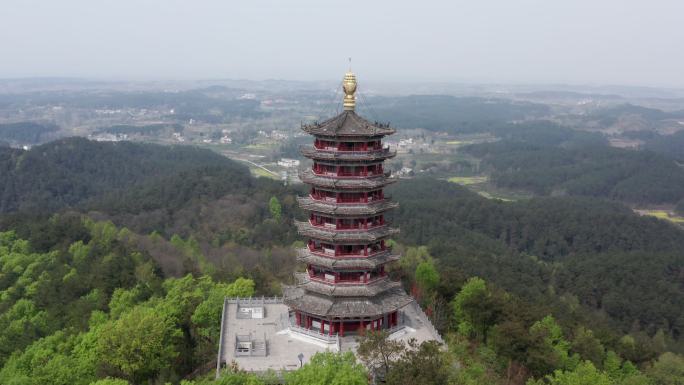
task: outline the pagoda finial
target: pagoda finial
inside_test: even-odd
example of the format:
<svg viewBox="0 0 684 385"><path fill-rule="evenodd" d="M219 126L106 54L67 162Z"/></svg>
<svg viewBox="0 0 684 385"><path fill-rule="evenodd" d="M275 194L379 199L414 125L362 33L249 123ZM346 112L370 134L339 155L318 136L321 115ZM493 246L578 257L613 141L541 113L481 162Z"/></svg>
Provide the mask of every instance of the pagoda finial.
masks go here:
<svg viewBox="0 0 684 385"><path fill-rule="evenodd" d="M345 74L343 82L343 89L345 93L343 105L344 105L344 110L349 111L354 111L355 107L355 97L354 95L357 87L357 83L355 75L351 70L351 58L349 58L350 66L349 71Z"/></svg>

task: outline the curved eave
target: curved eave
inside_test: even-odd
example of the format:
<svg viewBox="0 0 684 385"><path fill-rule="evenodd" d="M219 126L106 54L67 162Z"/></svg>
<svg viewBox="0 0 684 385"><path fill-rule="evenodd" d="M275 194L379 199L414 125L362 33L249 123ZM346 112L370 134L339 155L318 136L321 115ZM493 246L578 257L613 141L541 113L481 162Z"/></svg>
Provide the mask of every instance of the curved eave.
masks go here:
<svg viewBox="0 0 684 385"><path fill-rule="evenodd" d="M394 134L397 131L387 125L381 125L376 123L372 123L356 114L354 111L345 111L340 114L321 123L314 124L302 125L301 129L309 134L314 135L333 137L374 137Z"/></svg>
<svg viewBox="0 0 684 385"><path fill-rule="evenodd" d="M330 230L312 225L308 222L294 221L300 235L311 238L327 241L331 243L358 242L372 242L380 240L399 233L399 229L391 228L386 225L370 229L348 230Z"/></svg>
<svg viewBox="0 0 684 385"><path fill-rule="evenodd" d="M312 280L306 273L297 273L296 276L299 281L298 286L308 292L316 293L327 296L340 297L374 297L386 291L401 287L400 282L391 281L386 277L367 283L361 283L356 284L346 283L328 283L316 280Z"/></svg>
<svg viewBox="0 0 684 385"><path fill-rule="evenodd" d="M339 269L341 270L359 268L364 269L373 269L385 264L396 261L400 259L400 255L392 254L388 251L367 257L344 258L332 256L324 256L313 253L307 248L297 249L297 260L303 263L333 269Z"/></svg>
<svg viewBox="0 0 684 385"><path fill-rule="evenodd" d="M386 199L377 202L353 204L342 204L328 203L315 200L310 197L296 197L301 209L318 212L334 216L351 216L374 215L396 208L399 206L397 202L393 202Z"/></svg>
<svg viewBox="0 0 684 385"><path fill-rule="evenodd" d="M413 298L409 296L400 288L395 288L387 291L375 297L371 298L357 297L359 298L339 298L329 297L314 293L306 292L303 288L298 287L287 286L283 288L284 296L284 302L291 308L310 314L318 315L323 318L377 317L393 312L404 307L413 302Z"/></svg>
<svg viewBox="0 0 684 385"><path fill-rule="evenodd" d="M358 190L377 189L396 182L396 180L389 178L389 173L377 177L367 178L342 178L326 177L315 175L312 170L308 169L299 173L300 180L305 183L326 188L352 190L356 189Z"/></svg>
<svg viewBox="0 0 684 385"><path fill-rule="evenodd" d="M392 158L396 156L397 152L386 149L387 150L370 151L366 152L362 151L330 151L318 150L311 146L300 146L300 153L305 157L316 160L351 161L380 161Z"/></svg>

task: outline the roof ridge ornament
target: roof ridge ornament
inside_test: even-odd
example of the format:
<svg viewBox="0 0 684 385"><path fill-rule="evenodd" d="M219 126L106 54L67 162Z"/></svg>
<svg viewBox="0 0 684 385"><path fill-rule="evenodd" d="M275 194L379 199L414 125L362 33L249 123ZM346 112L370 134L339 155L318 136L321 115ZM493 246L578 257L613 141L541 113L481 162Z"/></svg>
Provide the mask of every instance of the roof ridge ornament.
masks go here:
<svg viewBox="0 0 684 385"><path fill-rule="evenodd" d="M345 93L343 105L345 111L354 111L355 107L355 103L356 99L354 94L355 94L357 87L357 83L355 75L350 69L344 76L343 85L343 90Z"/></svg>

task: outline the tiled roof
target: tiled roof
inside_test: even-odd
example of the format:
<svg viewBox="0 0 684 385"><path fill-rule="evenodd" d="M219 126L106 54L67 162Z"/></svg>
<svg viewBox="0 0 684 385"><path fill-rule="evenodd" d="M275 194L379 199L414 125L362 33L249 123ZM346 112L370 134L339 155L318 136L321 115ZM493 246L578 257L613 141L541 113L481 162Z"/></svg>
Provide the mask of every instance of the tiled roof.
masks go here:
<svg viewBox="0 0 684 385"><path fill-rule="evenodd" d="M338 242L371 242L386 238L392 235L399 233L399 229L391 228L386 225L376 227L368 229L348 230L337 230L314 226L307 221L294 221L300 235L331 242L331 243Z"/></svg>
<svg viewBox="0 0 684 385"><path fill-rule="evenodd" d="M380 265L399 260L400 256L395 254L392 254L390 250L366 257L343 258L331 256L329 257L320 255L313 253L307 248L297 249L297 260L304 263L334 269L365 268L372 269Z"/></svg>
<svg viewBox="0 0 684 385"><path fill-rule="evenodd" d="M321 123L317 123L306 125L302 125L302 130L312 135L331 136L381 136L394 134L395 130L386 124L377 123L372 123L358 115L353 111L345 111L340 114Z"/></svg>
<svg viewBox="0 0 684 385"><path fill-rule="evenodd" d="M355 189L362 190L375 189L383 187L396 182L396 179L390 178L390 173L388 172L377 177L357 178L342 178L321 176L314 174L311 169L308 169L299 173L299 177L302 182L325 188L354 190Z"/></svg>
<svg viewBox="0 0 684 385"><path fill-rule="evenodd" d="M337 317L373 317L392 312L411 303L414 300L409 296L400 288L394 288L386 291L374 297L360 297L356 298L336 297L331 297L309 292L300 287L290 287L282 288L285 295L285 303L292 308L308 313L330 318Z"/></svg>

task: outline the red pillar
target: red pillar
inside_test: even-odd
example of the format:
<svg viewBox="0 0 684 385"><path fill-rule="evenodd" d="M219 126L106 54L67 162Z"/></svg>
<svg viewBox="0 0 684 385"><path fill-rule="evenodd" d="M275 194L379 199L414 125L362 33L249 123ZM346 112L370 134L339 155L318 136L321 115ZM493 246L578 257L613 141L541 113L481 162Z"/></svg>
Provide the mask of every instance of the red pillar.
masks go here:
<svg viewBox="0 0 684 385"><path fill-rule="evenodd" d="M329 332L328 330L329 336L332 336L333 335L334 323L332 320L331 321L330 320L328 324L329 328Z"/></svg>
<svg viewBox="0 0 684 385"><path fill-rule="evenodd" d="M322 318L320 321L320 333L323 334L324 334L324 328L325 322Z"/></svg>
<svg viewBox="0 0 684 385"><path fill-rule="evenodd" d="M300 326L301 322L301 316L299 312L296 312L295 314L296 322L296 326Z"/></svg>
<svg viewBox="0 0 684 385"><path fill-rule="evenodd" d="M341 319L340 324L340 336L343 337L344 337L344 323Z"/></svg>

